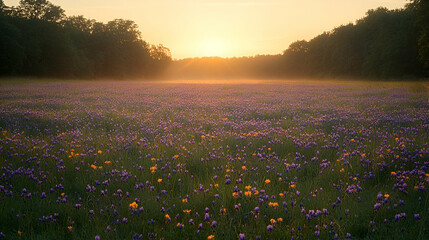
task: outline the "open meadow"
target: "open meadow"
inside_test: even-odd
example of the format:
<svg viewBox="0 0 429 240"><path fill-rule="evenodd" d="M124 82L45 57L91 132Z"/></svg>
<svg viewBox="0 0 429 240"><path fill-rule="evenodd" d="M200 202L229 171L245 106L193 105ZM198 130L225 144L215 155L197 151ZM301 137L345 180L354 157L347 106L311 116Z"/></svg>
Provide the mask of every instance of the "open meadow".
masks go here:
<svg viewBox="0 0 429 240"><path fill-rule="evenodd" d="M193 82L49 81L3 81L0 87L0 239L284 239L429 239L429 97L427 83L374 82L294 81L197 83Z"/></svg>

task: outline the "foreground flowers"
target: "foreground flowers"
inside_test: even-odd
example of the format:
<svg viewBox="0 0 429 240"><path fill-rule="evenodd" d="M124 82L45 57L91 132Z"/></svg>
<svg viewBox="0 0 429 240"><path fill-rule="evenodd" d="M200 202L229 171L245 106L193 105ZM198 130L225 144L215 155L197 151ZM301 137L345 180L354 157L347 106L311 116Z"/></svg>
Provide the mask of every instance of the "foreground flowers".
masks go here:
<svg viewBox="0 0 429 240"><path fill-rule="evenodd" d="M357 84L345 85L313 84L239 85L176 85L135 83L113 83L100 91L101 83L59 83L1 86L0 91L0 152L2 162L0 166L0 201L4 207L0 219L0 237L11 238L24 237L32 239L42 234L47 238L144 239L220 239L303 239L418 238L420 233L425 237L427 190L429 182L428 114L427 95L395 87L382 88Z"/></svg>

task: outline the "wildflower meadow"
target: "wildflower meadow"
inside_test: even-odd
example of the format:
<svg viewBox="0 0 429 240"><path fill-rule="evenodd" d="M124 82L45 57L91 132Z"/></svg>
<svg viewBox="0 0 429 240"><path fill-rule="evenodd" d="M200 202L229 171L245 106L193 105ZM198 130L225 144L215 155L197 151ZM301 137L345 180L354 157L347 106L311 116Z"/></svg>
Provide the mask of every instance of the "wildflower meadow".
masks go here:
<svg viewBox="0 0 429 240"><path fill-rule="evenodd" d="M161 82L80 81L60 82L50 81L30 82L1 82L0 100L0 239L322 239L429 239L429 101L428 89L424 82L413 83L383 82L375 83L354 81L337 83L308 81L239 82L228 84Z"/></svg>

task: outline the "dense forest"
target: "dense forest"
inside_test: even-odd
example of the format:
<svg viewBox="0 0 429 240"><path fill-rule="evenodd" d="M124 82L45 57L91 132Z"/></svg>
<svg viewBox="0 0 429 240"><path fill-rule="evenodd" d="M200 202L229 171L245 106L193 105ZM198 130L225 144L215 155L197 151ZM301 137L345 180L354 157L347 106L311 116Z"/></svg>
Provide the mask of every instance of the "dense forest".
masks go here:
<svg viewBox="0 0 429 240"><path fill-rule="evenodd" d="M325 32L309 41L297 41L290 45L283 55L284 69L287 74L298 76L302 75L313 76L335 76L377 78L404 78L415 77L424 75L424 68L423 63L428 61L423 52L419 52L419 40L422 33L420 26L417 21L418 13L415 5L408 5L405 9L397 10L389 10L382 8L368 11L367 16L359 20L354 24L350 24L339 27L329 32ZM427 46L428 42L421 41L420 47Z"/></svg>
<svg viewBox="0 0 429 240"><path fill-rule="evenodd" d="M323 77L378 78L417 78L426 77L429 67L429 3L425 0L412 0L404 9L392 10L381 8L368 11L366 16L355 23L341 26L307 41L303 40L294 42L280 55L260 55L252 57L228 58L219 58L215 57L187 59L172 61L169 49L161 45L152 45L143 40L137 25L131 20L116 19L104 24L81 16L66 16L63 9L45 0L21 0L17 7L8 7L0 0L0 76L25 76L67 78L132 78L153 77L161 75L169 77L198 78L204 77L217 78L249 78Z"/></svg>
<svg viewBox="0 0 429 240"><path fill-rule="evenodd" d="M45 0L22 0L16 8L8 7L0 0L0 75L7 76L27 76L65 78L114 78L151 77L157 74L165 68L171 60L169 49L161 45L151 45L143 40L136 24L131 20L115 19L105 24L91 19L87 19L82 16L66 16L63 9Z"/></svg>

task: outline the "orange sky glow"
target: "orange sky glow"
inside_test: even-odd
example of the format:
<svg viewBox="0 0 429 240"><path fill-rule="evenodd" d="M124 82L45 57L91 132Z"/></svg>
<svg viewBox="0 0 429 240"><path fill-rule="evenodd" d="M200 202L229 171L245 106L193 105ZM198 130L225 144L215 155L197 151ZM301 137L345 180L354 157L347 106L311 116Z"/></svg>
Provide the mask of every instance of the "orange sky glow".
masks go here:
<svg viewBox="0 0 429 240"><path fill-rule="evenodd" d="M187 0L51 0L51 2L62 7L68 16L78 15L104 22L118 18L134 20L139 26L143 39L152 44L162 44L170 49L174 59L193 57L213 56L228 57L253 56L259 54L281 54L293 42L297 40L309 40L317 35L330 30L343 24L352 23L365 16L366 11L382 6L391 9L402 8L408 1L402 0L319 0ZM4 0L6 5L13 6L18 4L19 0Z"/></svg>

